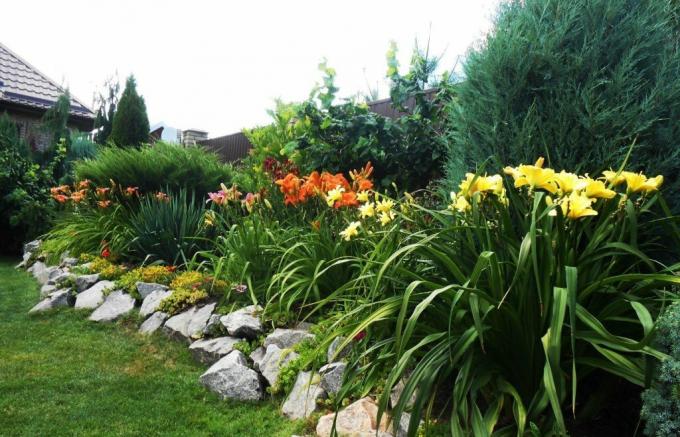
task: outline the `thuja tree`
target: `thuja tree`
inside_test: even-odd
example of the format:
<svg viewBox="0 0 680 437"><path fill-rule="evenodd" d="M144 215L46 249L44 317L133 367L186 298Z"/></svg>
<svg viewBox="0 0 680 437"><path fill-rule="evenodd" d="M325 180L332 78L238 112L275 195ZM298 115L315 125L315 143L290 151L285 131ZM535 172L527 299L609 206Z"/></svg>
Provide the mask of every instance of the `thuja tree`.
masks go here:
<svg viewBox="0 0 680 437"><path fill-rule="evenodd" d="M137 93L135 77L131 75L127 80L125 87L115 112L110 139L117 145L122 147L127 146L133 146L137 147L148 141L149 131L149 123L144 98Z"/></svg>
<svg viewBox="0 0 680 437"><path fill-rule="evenodd" d="M458 100L450 106L451 145L447 169L450 181L459 180L461 174L486 161L487 170L502 163L530 162L543 155L552 167L572 169L593 174L605 168L621 164L630 146L634 143L629 168L644 169L651 174L664 174L666 199L678 199L680 160L680 55L677 42L677 0L515 0L501 6L494 28L479 50L470 53L465 64L465 81L457 88ZM680 209L680 201L675 200L675 209Z"/></svg>

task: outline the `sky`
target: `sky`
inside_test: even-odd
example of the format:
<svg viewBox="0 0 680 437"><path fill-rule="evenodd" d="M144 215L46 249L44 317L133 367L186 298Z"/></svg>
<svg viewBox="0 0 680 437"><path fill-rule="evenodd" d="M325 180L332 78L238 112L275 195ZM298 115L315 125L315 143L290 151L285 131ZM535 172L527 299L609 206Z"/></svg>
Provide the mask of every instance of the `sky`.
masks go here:
<svg viewBox="0 0 680 437"><path fill-rule="evenodd" d="M82 102L91 107L95 92L102 90L106 78L116 75L122 84L129 74L135 75L140 93L144 96L151 125L161 122L176 128L205 130L212 137L234 133L243 128L266 124L270 118L266 111L274 106L274 100L299 101L306 99L314 85L322 79L317 65L324 59L336 70L340 98L377 87L382 97L388 96L385 55L392 40L397 43L401 71L405 72L416 39L422 47L430 40L430 53L442 57L441 68L449 70L458 65L468 50L478 44L490 28L499 0L403 1L399 0L289 1L173 1L32 0L28 1L3 1L0 7L0 41L58 83L66 87Z"/></svg>

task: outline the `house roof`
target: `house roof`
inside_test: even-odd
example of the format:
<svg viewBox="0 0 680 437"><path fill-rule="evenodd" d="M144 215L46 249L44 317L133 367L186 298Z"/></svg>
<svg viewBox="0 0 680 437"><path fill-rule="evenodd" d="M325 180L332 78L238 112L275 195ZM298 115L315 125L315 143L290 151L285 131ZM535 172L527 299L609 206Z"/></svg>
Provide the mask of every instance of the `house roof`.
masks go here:
<svg viewBox="0 0 680 437"><path fill-rule="evenodd" d="M56 102L59 96L64 93L64 89L19 56L0 43L0 102L5 102L33 109L46 110L52 107ZM72 116L83 118L94 119L95 115L87 106L72 96L70 112Z"/></svg>

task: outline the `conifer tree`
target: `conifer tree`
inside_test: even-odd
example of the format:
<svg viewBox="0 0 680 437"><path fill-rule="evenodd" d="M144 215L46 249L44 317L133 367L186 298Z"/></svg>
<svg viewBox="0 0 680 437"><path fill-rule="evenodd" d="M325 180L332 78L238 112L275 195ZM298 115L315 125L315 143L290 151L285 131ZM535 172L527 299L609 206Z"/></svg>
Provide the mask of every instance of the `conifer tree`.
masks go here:
<svg viewBox="0 0 680 437"><path fill-rule="evenodd" d="M117 145L121 147L125 147L129 146L138 147L143 143L148 142L149 130L149 125L144 98L137 93L135 77L131 75L126 82L125 88L118 104L113 121L112 131L110 139Z"/></svg>

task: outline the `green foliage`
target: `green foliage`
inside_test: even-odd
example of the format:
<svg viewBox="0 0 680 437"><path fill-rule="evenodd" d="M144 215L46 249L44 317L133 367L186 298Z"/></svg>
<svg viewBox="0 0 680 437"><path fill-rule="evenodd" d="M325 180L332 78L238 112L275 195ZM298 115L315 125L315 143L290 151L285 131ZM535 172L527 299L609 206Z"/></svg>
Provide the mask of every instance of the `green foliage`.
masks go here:
<svg viewBox="0 0 680 437"><path fill-rule="evenodd" d="M680 432L680 303L676 302L667 309L657 322L656 346L660 351L668 355L660 364L656 370L652 384L642 395L643 405L641 413L642 418L646 421L645 434L649 436L664 437L677 436Z"/></svg>
<svg viewBox="0 0 680 437"><path fill-rule="evenodd" d="M559 170L564 168L592 174L621 164L630 144L635 143L630 170L644 170L649 174L663 174L666 178L664 191L676 210L680 207L679 153L680 121L680 53L677 47L676 28L677 6L666 0L531 0L523 1L515 0L502 7L494 28L480 50L470 52L465 64L465 81L458 87L458 100L451 105L450 127L452 139L448 167L449 185L460 179L463 174L491 157L497 170L502 165L531 161L542 154L551 166Z"/></svg>
<svg viewBox="0 0 680 437"><path fill-rule="evenodd" d="M63 170L62 171L63 175L59 181L62 184L74 183L74 166L77 161L85 159L91 159L95 158L99 150L98 145L90 140L86 134L71 133L70 138L70 144L66 148L66 155L62 165Z"/></svg>
<svg viewBox="0 0 680 437"><path fill-rule="evenodd" d="M63 94L59 96L55 105L46 111L42 119L42 124L43 128L51 137L50 145L53 146L59 143L63 140L66 141L66 146L70 146L70 138L71 134L67 125L70 116L71 100L70 93L67 89Z"/></svg>
<svg viewBox="0 0 680 437"><path fill-rule="evenodd" d="M225 293L229 283L224 282L204 273L197 271L187 271L177 275L170 283L170 287L173 291L173 294L162 300L159 306L159 310L170 314L174 314L184 309L197 304L205 300L211 295L221 295Z"/></svg>
<svg viewBox="0 0 680 437"><path fill-rule="evenodd" d="M76 164L75 172L78 180L89 179L99 186L108 186L111 179L124 187L129 186L138 187L141 192L153 192L168 189L175 192L185 188L188 192L195 192L196 196L202 198L209 192L214 190L223 182L228 184L231 178L231 168L220 163L216 155L199 148L187 148L160 142L152 146L144 146L140 148L103 148L95 159L87 159Z"/></svg>
<svg viewBox="0 0 680 437"><path fill-rule="evenodd" d="M158 311L164 312L170 315L173 315L185 309L198 304L208 298L208 294L205 290L199 289L175 289L172 294L161 301L158 307Z"/></svg>
<svg viewBox="0 0 680 437"><path fill-rule="evenodd" d="M180 190L177 194L171 193L167 199L158 199L154 196L147 196L141 200L138 209L132 215L130 219L130 227L134 237L130 245L132 256L141 261L161 261L173 265L186 260L191 257L203 247L205 240L201 239L203 235L205 212L204 202L195 198L193 194L189 196L185 190Z"/></svg>
<svg viewBox="0 0 680 437"><path fill-rule="evenodd" d="M115 110L115 114L113 120L111 134L109 139L122 148L127 146L138 147L148 142L150 128L144 98L137 93L135 77L131 75L126 82L125 88Z"/></svg>
<svg viewBox="0 0 680 437"><path fill-rule="evenodd" d="M331 104L337 90L333 84L334 72L322 63L321 67L325 74L323 86L318 88L312 98L300 106L298 118L307 124L306 132L296 141L304 169L325 169L332 172L346 172L351 169L363 167L370 160L375 168L374 178L383 189L395 183L401 189L413 190L427 186L430 181L439 177L446 138L441 132L441 125L443 120L442 103L452 100L452 89L447 76L441 81L433 80L437 60L415 49L409 73L403 76L399 75L394 65L396 61L395 48L391 47L388 58L392 103L401 113L393 119L372 112L366 104L358 104L352 101L337 105ZM437 87L436 93L426 92L429 87Z"/></svg>
<svg viewBox="0 0 680 437"><path fill-rule="evenodd" d="M54 169L64 157L60 153L49 163L43 167L32 162L26 153L25 144L19 140L16 127L6 115L0 116L0 241L2 241L0 252L7 253L17 253L24 242L37 236L48 229L54 216L52 209L52 201L50 197L49 189L55 182L53 178Z"/></svg>
<svg viewBox="0 0 680 437"><path fill-rule="evenodd" d="M174 274L172 270L165 266L151 265L153 266L148 266L136 268L126 273L120 277L116 283L116 287L124 290L134 297L135 299L142 300L137 290L136 283L139 282L156 283L168 286L174 277Z"/></svg>
<svg viewBox="0 0 680 437"><path fill-rule="evenodd" d="M104 93L99 93L96 97L96 104L98 105L94 127L97 131L95 135L95 142L103 146L108 141L112 131L115 114L119 99L120 85L117 79L109 78L104 85L105 89Z"/></svg>

